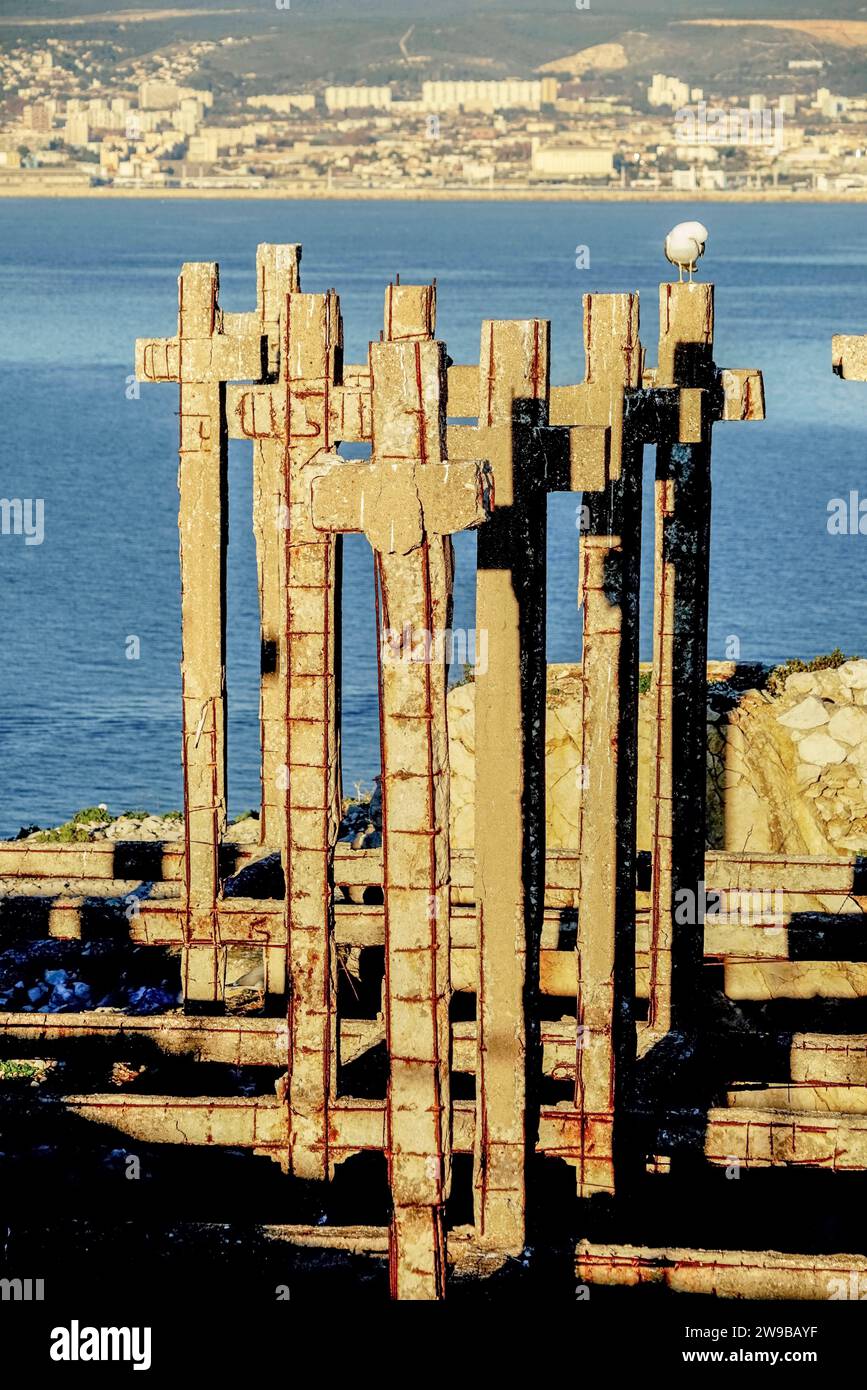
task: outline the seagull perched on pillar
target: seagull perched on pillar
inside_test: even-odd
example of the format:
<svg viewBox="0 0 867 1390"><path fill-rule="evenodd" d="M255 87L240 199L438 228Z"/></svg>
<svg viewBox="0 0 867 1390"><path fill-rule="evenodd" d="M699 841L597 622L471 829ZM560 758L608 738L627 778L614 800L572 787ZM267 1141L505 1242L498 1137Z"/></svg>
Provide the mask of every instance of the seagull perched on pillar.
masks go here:
<svg viewBox="0 0 867 1390"><path fill-rule="evenodd" d="M698 221L689 221L677 225L667 236L665 242L665 254L670 263L678 267L680 280L682 283L684 270L688 270L691 282L699 259L703 256L709 235L707 228Z"/></svg>

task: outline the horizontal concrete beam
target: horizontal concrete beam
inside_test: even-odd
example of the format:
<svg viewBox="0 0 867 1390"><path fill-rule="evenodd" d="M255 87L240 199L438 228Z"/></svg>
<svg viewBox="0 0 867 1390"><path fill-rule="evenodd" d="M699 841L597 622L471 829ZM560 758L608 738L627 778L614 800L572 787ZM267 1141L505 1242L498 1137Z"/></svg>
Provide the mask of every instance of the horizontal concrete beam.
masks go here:
<svg viewBox="0 0 867 1390"><path fill-rule="evenodd" d="M287 1107L276 1098L184 1097L104 1093L61 1097L54 1103L82 1119L111 1128L141 1143L211 1145L251 1149L283 1162L287 1141ZM386 1118L384 1101L341 1098L329 1106L330 1152L336 1164L353 1154L367 1150L382 1151L386 1146ZM543 1109L540 1118L538 1152L561 1156L568 1162L577 1162L582 1147L576 1121L580 1118L570 1104ZM461 1153L473 1152L475 1128L475 1101L452 1102L453 1151ZM592 1143L592 1123L583 1143Z"/></svg>
<svg viewBox="0 0 867 1390"><path fill-rule="evenodd" d="M104 1043L113 1040L144 1040L166 1055L185 1057L192 1061L222 1063L238 1066L286 1066L288 1033L286 1020L249 1017L194 1017L166 1014L139 1017L112 1013L82 1012L78 1013L0 1013L0 1049L7 1056L20 1047L44 1049L49 1056L68 1042L85 1041Z"/></svg>
<svg viewBox="0 0 867 1390"><path fill-rule="evenodd" d="M765 1001L779 999L803 999L816 998L853 999L867 997L867 962L785 961L769 962L763 961L737 962L727 961L724 967L725 993L732 1000Z"/></svg>
<svg viewBox="0 0 867 1390"><path fill-rule="evenodd" d="M824 1083L840 1083L867 1086L867 1034L815 1034L803 1033L794 1035L791 1046L791 1075L793 1082Z"/></svg>
<svg viewBox="0 0 867 1390"><path fill-rule="evenodd" d="M576 1248L575 1270L578 1281L593 1285L635 1286L641 1284L660 1284L676 1293L719 1296L726 1298L817 1300L848 1296L851 1286L867 1291L867 1259L857 1255L802 1255L774 1252L701 1250L678 1248L651 1248L596 1244L583 1240Z"/></svg>
<svg viewBox="0 0 867 1390"><path fill-rule="evenodd" d="M86 845L63 845L0 841L0 881L17 877L66 879L178 881L183 877L183 846L179 843L97 841ZM732 891L781 890L787 897L840 895L842 899L853 898L867 910L867 875L862 875L859 859L825 858L708 851L705 860L705 875L708 891ZM353 850L343 842L335 850L335 884L368 888L382 885L382 849ZM549 890L567 893L579 891L578 855L556 850L546 857L546 885ZM276 852L274 848L223 843L222 855L235 871ZM452 889L472 888L474 880L474 857L471 851L457 851L452 854ZM147 866L145 875L130 871L138 865Z"/></svg>
<svg viewBox="0 0 867 1390"><path fill-rule="evenodd" d="M122 1043L142 1040L168 1056L183 1057L190 1061L245 1066L287 1067L288 1060L288 1027L285 1019L244 1016L197 1017L180 1014L161 1014L140 1017L114 1013L83 1012L79 1013L0 1013L0 1055L21 1055L18 1049L53 1057L71 1042ZM339 1021L340 1061L345 1066L385 1040L384 1021L377 1019L344 1019Z"/></svg>
<svg viewBox="0 0 867 1390"><path fill-rule="evenodd" d="M757 1108L792 1112L796 1114L820 1114L826 1117L831 1113L867 1115L867 1085L841 1083L833 1084L818 1084L806 1082L793 1082L789 1084L768 1087L735 1089L729 1091L725 1100L730 1108Z"/></svg>
<svg viewBox="0 0 867 1390"><path fill-rule="evenodd" d="M867 1116L838 1114L796 1115L780 1110L737 1109L711 1109L707 1116L704 1145L705 1158L715 1166L730 1166L736 1162L745 1167L802 1167L826 1169L837 1172L867 1170Z"/></svg>

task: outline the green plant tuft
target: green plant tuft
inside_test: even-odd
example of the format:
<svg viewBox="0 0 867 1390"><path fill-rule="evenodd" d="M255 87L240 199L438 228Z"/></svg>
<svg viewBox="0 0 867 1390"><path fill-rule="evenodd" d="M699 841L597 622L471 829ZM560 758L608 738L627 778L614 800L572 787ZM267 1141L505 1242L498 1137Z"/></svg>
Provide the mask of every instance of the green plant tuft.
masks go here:
<svg viewBox="0 0 867 1390"><path fill-rule="evenodd" d="M837 669L845 663L856 658L846 656L840 648L836 648L830 653L819 656L808 662L797 659L792 659L773 669L767 677L766 688L769 693L775 696L782 694L788 677L797 673Z"/></svg>
<svg viewBox="0 0 867 1390"><path fill-rule="evenodd" d="M91 824L106 824L111 821L111 817L108 811L98 807L89 807L76 812L70 819L70 824L76 824L80 825Z"/></svg>
<svg viewBox="0 0 867 1390"><path fill-rule="evenodd" d="M98 807L88 807L76 812L68 821L57 827L41 831L35 838L36 842L66 844L87 842L90 838L90 832L96 827L109 824L111 820L110 814Z"/></svg>
<svg viewBox="0 0 867 1390"><path fill-rule="evenodd" d="M44 1079L47 1064L42 1060L0 1060L0 1081L31 1080L40 1080Z"/></svg>

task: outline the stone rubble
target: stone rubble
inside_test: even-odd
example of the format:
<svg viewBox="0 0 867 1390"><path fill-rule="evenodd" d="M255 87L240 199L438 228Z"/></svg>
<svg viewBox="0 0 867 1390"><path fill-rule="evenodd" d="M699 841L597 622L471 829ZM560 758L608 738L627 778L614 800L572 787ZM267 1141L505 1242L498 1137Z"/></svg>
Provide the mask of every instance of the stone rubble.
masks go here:
<svg viewBox="0 0 867 1390"><path fill-rule="evenodd" d="M729 663L708 664L707 756L708 847L720 849L820 856L867 854L867 660L855 659L833 668L789 674L781 694L763 688L765 672ZM549 666L546 744L548 850L575 849L582 784L579 760L581 714L581 671L578 665ZM472 849L474 828L474 686L470 680L449 693L452 834L455 848ZM653 708L648 689L639 694L639 783L638 846L650 849L648 782Z"/></svg>

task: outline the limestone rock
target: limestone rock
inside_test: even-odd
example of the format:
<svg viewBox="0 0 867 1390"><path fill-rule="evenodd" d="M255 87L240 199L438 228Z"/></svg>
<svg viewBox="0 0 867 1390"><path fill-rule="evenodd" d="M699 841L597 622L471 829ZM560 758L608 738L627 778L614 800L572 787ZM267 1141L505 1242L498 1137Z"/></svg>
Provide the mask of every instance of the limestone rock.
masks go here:
<svg viewBox="0 0 867 1390"><path fill-rule="evenodd" d="M867 742L867 710L853 706L845 706L834 713L829 723L828 733L833 738L847 745L854 746Z"/></svg>
<svg viewBox="0 0 867 1390"><path fill-rule="evenodd" d="M797 672L788 677L785 684L786 693L797 693L806 694L815 693L816 687L815 673L809 672Z"/></svg>
<svg viewBox="0 0 867 1390"><path fill-rule="evenodd" d="M818 780L822 770L819 766L812 764L800 763L796 771L796 779L799 785L805 786Z"/></svg>
<svg viewBox="0 0 867 1390"><path fill-rule="evenodd" d="M819 857L867 852L867 691L842 682L858 678L867 663L852 662L837 670L796 673L787 680L784 694L775 698L765 690L743 690L746 672L709 673L709 696L707 753L708 843L711 847ZM549 666L546 734L548 843L551 850L576 848L581 795L581 675L579 665ZM455 687L449 694L449 735L452 770L451 807L454 847L471 850L474 836L474 684ZM639 697L638 847L650 848L650 766L653 730L651 694L646 692Z"/></svg>
<svg viewBox="0 0 867 1390"><path fill-rule="evenodd" d="M816 672L816 689L818 694L837 702L841 701L844 684L840 681L839 670L832 668ZM845 697L847 703L849 697Z"/></svg>
<svg viewBox="0 0 867 1390"><path fill-rule="evenodd" d="M822 731L808 735L799 746L799 756L803 762L825 766L837 764L844 762L846 758L846 749Z"/></svg>
<svg viewBox="0 0 867 1390"><path fill-rule="evenodd" d="M867 690L867 659L857 659L845 663L838 669L838 674L841 684L856 690L863 691Z"/></svg>
<svg viewBox="0 0 867 1390"><path fill-rule="evenodd" d="M777 716L777 722L785 727L798 730L808 730L817 728L829 722L829 716L823 704L815 696L810 695L788 711Z"/></svg>

